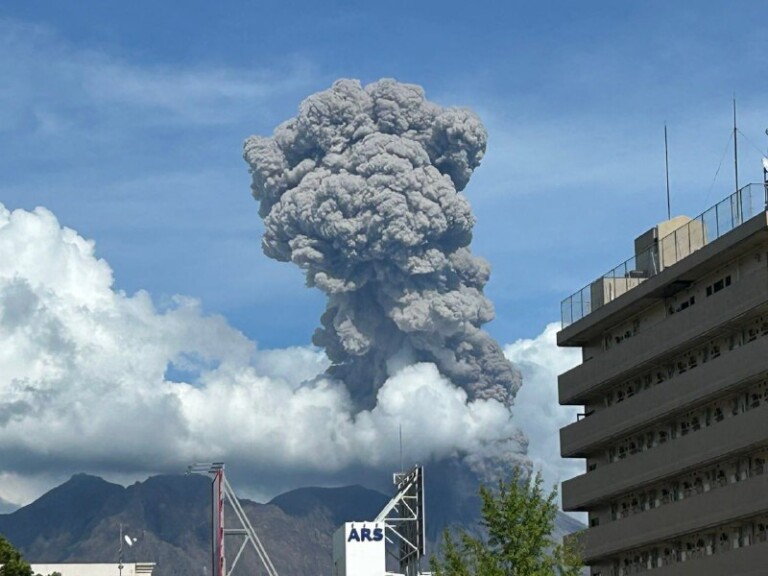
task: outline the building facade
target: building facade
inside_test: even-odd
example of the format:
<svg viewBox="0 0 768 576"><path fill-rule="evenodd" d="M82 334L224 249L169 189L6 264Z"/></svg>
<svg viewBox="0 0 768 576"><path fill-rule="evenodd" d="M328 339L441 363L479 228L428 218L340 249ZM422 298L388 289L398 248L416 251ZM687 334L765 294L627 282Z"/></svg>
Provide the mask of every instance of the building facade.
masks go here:
<svg viewBox="0 0 768 576"><path fill-rule="evenodd" d="M635 239L635 256L563 302L563 328L558 334L558 345L581 347L584 361L558 378L560 404L585 406L577 421L560 430L562 457L586 458L586 473L562 483L563 509L588 512L588 529L580 536L584 559L593 576L621 576L647 573L656 576L768 575L768 217L764 184L747 186L695 219L682 217L663 223Z"/></svg>
<svg viewBox="0 0 768 576"><path fill-rule="evenodd" d="M30 564L33 574L43 576L48 576L52 574L59 574L62 576L152 576L155 565L155 563L144 562L140 563L62 563Z"/></svg>

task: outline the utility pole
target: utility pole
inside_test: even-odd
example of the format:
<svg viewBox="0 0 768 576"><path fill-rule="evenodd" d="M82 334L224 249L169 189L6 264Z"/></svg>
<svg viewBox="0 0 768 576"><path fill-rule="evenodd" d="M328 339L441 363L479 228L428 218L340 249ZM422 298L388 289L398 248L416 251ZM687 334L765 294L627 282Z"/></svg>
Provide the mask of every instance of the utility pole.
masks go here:
<svg viewBox="0 0 768 576"><path fill-rule="evenodd" d="M738 192L739 188L738 156L737 135L737 124L736 101L735 95L734 93L733 102L733 127L734 149L734 160L735 180L736 192Z"/></svg>

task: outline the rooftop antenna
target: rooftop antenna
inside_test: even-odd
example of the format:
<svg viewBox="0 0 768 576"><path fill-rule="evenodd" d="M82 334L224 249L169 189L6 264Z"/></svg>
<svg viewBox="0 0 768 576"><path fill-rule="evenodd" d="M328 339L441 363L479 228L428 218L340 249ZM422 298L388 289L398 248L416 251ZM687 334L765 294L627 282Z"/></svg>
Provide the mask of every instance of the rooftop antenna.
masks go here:
<svg viewBox="0 0 768 576"><path fill-rule="evenodd" d="M768 150L765 157L764 155L762 160L763 170L764 183L765 195L765 203L767 211L768 209ZM768 136L768 128L765 131L766 136Z"/></svg>
<svg viewBox="0 0 768 576"><path fill-rule="evenodd" d="M733 101L733 127L734 149L734 161L735 179L736 193L739 189L738 160L737 135L737 125L736 102L735 94L734 92Z"/></svg>
<svg viewBox="0 0 768 576"><path fill-rule="evenodd" d="M399 470L404 473L403 460L403 450L402 429L402 425L400 422L399 429L399 439L400 461L400 466Z"/></svg>
<svg viewBox="0 0 768 576"><path fill-rule="evenodd" d="M123 569L125 567L123 563L124 556L123 553L123 545L124 543L131 547L137 542L137 539L130 536L124 533L124 527L123 522L119 524L120 537L118 555L118 567L119 575L122 575Z"/></svg>
<svg viewBox="0 0 768 576"><path fill-rule="evenodd" d="M665 122L664 127L665 158L666 185L667 204L668 220L671 220L671 208L670 195L669 172L668 143L667 132L667 126Z"/></svg>
<svg viewBox="0 0 768 576"><path fill-rule="evenodd" d="M400 569L397 573L406 576L421 576L420 563L426 552L425 491L423 466L416 465L409 471L395 474L393 479L398 491L397 495L386 505L373 522L384 522L388 541L397 543L397 549L395 553L389 552L398 562Z"/></svg>

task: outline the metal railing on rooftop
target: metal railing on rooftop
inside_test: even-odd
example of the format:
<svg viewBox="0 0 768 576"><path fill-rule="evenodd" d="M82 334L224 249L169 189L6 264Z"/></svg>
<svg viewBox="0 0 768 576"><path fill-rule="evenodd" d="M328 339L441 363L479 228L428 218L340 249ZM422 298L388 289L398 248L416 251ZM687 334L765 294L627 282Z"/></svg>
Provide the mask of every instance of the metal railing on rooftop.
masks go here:
<svg viewBox="0 0 768 576"><path fill-rule="evenodd" d="M737 227L747 220L766 209L766 198L768 187L762 183L753 183L747 185L662 238L654 245L630 258L561 302L561 325L563 329L584 317L685 257Z"/></svg>

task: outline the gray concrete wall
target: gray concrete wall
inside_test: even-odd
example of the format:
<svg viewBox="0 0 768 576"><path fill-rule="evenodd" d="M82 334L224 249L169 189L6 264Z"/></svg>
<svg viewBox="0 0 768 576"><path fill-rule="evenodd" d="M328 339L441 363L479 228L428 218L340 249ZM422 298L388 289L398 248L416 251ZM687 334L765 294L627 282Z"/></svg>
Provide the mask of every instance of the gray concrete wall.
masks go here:
<svg viewBox="0 0 768 576"><path fill-rule="evenodd" d="M764 376L768 368L768 338L762 338L726 352L683 374L681 369L672 379L605 407L603 394L615 386L628 386L654 366L675 360L684 353L722 336L768 310L768 269L766 262L768 243L768 212L762 213L636 286L558 333L558 345L584 347L584 363L559 377L560 404L584 405L596 411L585 419L561 430L561 451L566 456L586 456L597 469L562 483L563 508L567 510L591 510L591 519L600 516L602 524L583 532L587 563L611 565L610 559L638 550L768 512L768 475L757 476L608 523L610 500L768 446L768 403L612 463L603 462L606 446L661 421L668 420L728 394ZM652 570L654 576L768 575L768 543L762 543ZM706 284L724 274L732 275L732 285L709 296L700 294ZM674 292L676 282L684 290ZM611 568L601 576L610 576ZM695 293L695 304L689 301Z"/></svg>
<svg viewBox="0 0 768 576"><path fill-rule="evenodd" d="M656 569L645 574L656 576L766 576L768 572L768 543L760 543L746 547L696 559ZM609 576L608 572L603 576Z"/></svg>
<svg viewBox="0 0 768 576"><path fill-rule="evenodd" d="M583 559L590 563L620 552L689 534L768 511L768 474L763 474L698 495L637 514L628 518L612 522L589 529L585 534Z"/></svg>
<svg viewBox="0 0 768 576"><path fill-rule="evenodd" d="M560 375L558 379L560 404L586 404L586 398L597 393L600 389L617 382L651 361L658 361L682 351L715 332L724 330L740 316L755 311L768 302L768 268L761 268L738 281L729 288L707 298L681 313L674 314L650 330L640 333L609 351Z"/></svg>
<svg viewBox="0 0 768 576"><path fill-rule="evenodd" d="M731 455L768 443L768 405L764 404L760 407L735 417L729 418L687 436L677 438L655 448L631 456L621 461L599 467L595 470L562 483L563 510L582 510L613 497L705 465L722 460Z"/></svg>
<svg viewBox="0 0 768 576"><path fill-rule="evenodd" d="M738 385L756 378L756 367L763 363L768 370L768 337L763 337L712 359L692 370L639 393L634 396L559 430L562 457L585 457L588 451L670 416L675 412L680 412L722 394Z"/></svg>

